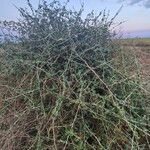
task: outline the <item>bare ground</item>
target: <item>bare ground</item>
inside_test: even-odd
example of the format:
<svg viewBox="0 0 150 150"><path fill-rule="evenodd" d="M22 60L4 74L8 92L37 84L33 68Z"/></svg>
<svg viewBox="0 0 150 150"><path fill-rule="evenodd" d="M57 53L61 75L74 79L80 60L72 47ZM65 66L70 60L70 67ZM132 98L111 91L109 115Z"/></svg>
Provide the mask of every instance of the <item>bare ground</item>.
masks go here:
<svg viewBox="0 0 150 150"><path fill-rule="evenodd" d="M143 85L144 88L150 92L150 45L149 47L139 46L135 46L131 45L133 46L123 46L123 48L127 53L128 57L130 58L131 55L135 55L135 57L139 65L139 68L142 81ZM134 72L133 70L132 74Z"/></svg>

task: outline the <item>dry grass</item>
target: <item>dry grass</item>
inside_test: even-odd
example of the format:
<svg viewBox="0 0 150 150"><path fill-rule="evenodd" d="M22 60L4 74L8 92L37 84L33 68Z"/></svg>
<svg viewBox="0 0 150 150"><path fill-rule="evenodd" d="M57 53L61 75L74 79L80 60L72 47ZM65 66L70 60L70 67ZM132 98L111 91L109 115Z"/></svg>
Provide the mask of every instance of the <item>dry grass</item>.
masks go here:
<svg viewBox="0 0 150 150"><path fill-rule="evenodd" d="M150 47L150 38L134 38L136 39L132 38L134 39L125 39L121 40L121 44L125 46L130 46L143 47Z"/></svg>
<svg viewBox="0 0 150 150"><path fill-rule="evenodd" d="M129 39L121 40L120 44L122 45L124 50L130 55L135 55L136 59L139 63L140 73L144 86L146 86L147 90L149 90L150 92L150 39L148 38L141 38L137 39Z"/></svg>

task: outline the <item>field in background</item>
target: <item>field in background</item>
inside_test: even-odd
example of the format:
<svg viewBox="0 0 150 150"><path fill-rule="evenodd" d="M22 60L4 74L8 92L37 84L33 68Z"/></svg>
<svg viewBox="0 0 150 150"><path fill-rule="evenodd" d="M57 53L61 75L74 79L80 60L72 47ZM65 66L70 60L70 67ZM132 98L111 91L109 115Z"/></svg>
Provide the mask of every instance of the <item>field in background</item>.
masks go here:
<svg viewBox="0 0 150 150"><path fill-rule="evenodd" d="M129 51L128 55L135 54L135 56L138 62L139 62L140 72L142 76L142 78L146 85L148 90L150 90L150 38L135 38L131 39L123 39L119 41L123 47L123 48L125 51Z"/></svg>
<svg viewBox="0 0 150 150"><path fill-rule="evenodd" d="M132 46L145 47L150 47L150 38L134 38L130 39L122 39L121 42L124 46Z"/></svg>

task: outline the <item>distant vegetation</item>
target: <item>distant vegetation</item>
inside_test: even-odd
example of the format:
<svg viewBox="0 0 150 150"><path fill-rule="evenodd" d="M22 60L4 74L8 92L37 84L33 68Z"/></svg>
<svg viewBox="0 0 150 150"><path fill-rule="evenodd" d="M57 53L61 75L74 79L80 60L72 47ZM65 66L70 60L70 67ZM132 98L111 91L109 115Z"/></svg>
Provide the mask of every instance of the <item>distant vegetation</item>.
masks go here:
<svg viewBox="0 0 150 150"><path fill-rule="evenodd" d="M126 39L120 40L122 45L127 46L132 46L145 47L150 47L150 38L134 38L132 39Z"/></svg>
<svg viewBox="0 0 150 150"><path fill-rule="evenodd" d="M28 149L49 150L53 149L57 150L70 150L75 149L80 150L89 149L102 150L141 149L145 150L150 148L149 115L149 110L148 91L141 85L140 70L139 65L133 54L127 54L117 42L114 31L111 30L115 18L118 14L120 9L112 19L109 16L106 11L101 11L97 16L93 12L89 13L85 19L81 18L84 10L83 5L79 11L71 10L67 9L67 4L62 4L55 0L49 4L44 0L35 11L29 0L27 0L28 4L28 9L18 8L21 18L16 22L1 21L0 26L9 32L2 36L6 37L1 41L0 62L1 60L0 69L0 149L10 150L13 149Z"/></svg>

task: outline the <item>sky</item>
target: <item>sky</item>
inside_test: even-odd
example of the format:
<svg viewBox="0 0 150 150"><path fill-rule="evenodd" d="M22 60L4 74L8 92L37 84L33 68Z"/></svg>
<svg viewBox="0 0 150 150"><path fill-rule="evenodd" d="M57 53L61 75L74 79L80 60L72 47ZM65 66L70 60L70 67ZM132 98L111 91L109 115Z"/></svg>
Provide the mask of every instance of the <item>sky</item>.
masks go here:
<svg viewBox="0 0 150 150"><path fill-rule="evenodd" d="M150 0L70 0L69 8L70 7L75 9L79 9L82 3L84 2L85 10L85 14L93 10L98 14L98 12L105 9L110 11L110 17L112 17L117 11L122 5L123 7L120 13L117 17L116 19L116 23L123 22L125 22L117 28L124 36L131 37L135 36L140 37L150 37ZM19 13L15 6L20 7L27 7L27 3L26 0L0 0L0 20L17 20L18 17L19 19ZM36 8L40 0L30 0L34 7ZM63 2L66 0L61 0L59 1ZM53 0L46 0L50 2Z"/></svg>

